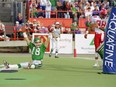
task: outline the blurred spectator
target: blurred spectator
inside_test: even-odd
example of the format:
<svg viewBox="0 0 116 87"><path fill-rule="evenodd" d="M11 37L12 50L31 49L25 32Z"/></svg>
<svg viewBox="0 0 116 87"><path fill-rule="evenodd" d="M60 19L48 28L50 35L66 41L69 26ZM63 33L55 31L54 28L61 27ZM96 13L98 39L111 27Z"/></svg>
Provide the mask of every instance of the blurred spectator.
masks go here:
<svg viewBox="0 0 116 87"><path fill-rule="evenodd" d="M82 34L81 30L78 28L77 29L75 32L75 34Z"/></svg>
<svg viewBox="0 0 116 87"><path fill-rule="evenodd" d="M42 8L41 6L38 10L38 12L37 17L40 18L44 18L44 11L43 13Z"/></svg>
<svg viewBox="0 0 116 87"><path fill-rule="evenodd" d="M108 0L104 0L103 2L105 9L108 8L109 8L109 4Z"/></svg>
<svg viewBox="0 0 116 87"><path fill-rule="evenodd" d="M42 7L42 10L45 10L46 6L46 0L40 0L40 7Z"/></svg>
<svg viewBox="0 0 116 87"><path fill-rule="evenodd" d="M71 3L70 3L66 1L64 1L63 4L63 10L68 12L64 12L64 17L66 18L70 18L70 16L72 12L70 12L71 8Z"/></svg>
<svg viewBox="0 0 116 87"><path fill-rule="evenodd" d="M71 24L70 29L71 27L71 33L73 34L73 38L75 38L75 34L78 29L78 25L76 21L75 21Z"/></svg>
<svg viewBox="0 0 116 87"><path fill-rule="evenodd" d="M68 11L65 13L64 14L65 19L66 18L70 18L70 15Z"/></svg>
<svg viewBox="0 0 116 87"><path fill-rule="evenodd" d="M92 16L92 11L90 7L86 7L88 8L85 10L85 17L90 16Z"/></svg>
<svg viewBox="0 0 116 87"><path fill-rule="evenodd" d="M23 38L23 34L21 30L22 26L20 25L18 21L16 21L15 30L16 28L16 34L17 38Z"/></svg>
<svg viewBox="0 0 116 87"><path fill-rule="evenodd" d="M97 6L95 6L95 8L92 13L93 17L95 15L99 15L100 11L99 12L99 7Z"/></svg>
<svg viewBox="0 0 116 87"><path fill-rule="evenodd" d="M10 39L7 35L6 37L6 33L5 26L0 19L0 40L9 41Z"/></svg>
<svg viewBox="0 0 116 87"><path fill-rule="evenodd" d="M68 28L62 27L61 30L62 28L62 33L67 34L69 34L71 32L70 28Z"/></svg>
<svg viewBox="0 0 116 87"><path fill-rule="evenodd" d="M116 0L113 0L112 5L114 7L116 7Z"/></svg>
<svg viewBox="0 0 116 87"><path fill-rule="evenodd" d="M33 23L29 22L31 21L27 21L26 25L25 23L25 28L28 35L29 36L33 35L32 34L33 28L32 30L33 26Z"/></svg>
<svg viewBox="0 0 116 87"><path fill-rule="evenodd" d="M57 0L62 3L66 0Z"/></svg>
<svg viewBox="0 0 116 87"><path fill-rule="evenodd" d="M20 25L24 25L24 19L22 15L20 14L22 13L18 13L18 15L16 19L16 21L18 21Z"/></svg>
<svg viewBox="0 0 116 87"><path fill-rule="evenodd" d="M71 31L69 27L68 28L64 26L66 25L62 24L61 25L61 32L65 34L71 33L69 32Z"/></svg>
<svg viewBox="0 0 116 87"><path fill-rule="evenodd" d="M31 30L32 33L36 31L33 30L36 30L37 26L40 24L39 21L38 22L35 18L33 21L32 28L32 32Z"/></svg>
<svg viewBox="0 0 116 87"><path fill-rule="evenodd" d="M56 6L55 8L54 6L54 10L51 11L51 18L56 18L57 10Z"/></svg>
<svg viewBox="0 0 116 87"><path fill-rule="evenodd" d="M91 2L90 5L91 11L93 11L95 9L96 3L97 2Z"/></svg>
<svg viewBox="0 0 116 87"><path fill-rule="evenodd" d="M77 17L78 19L76 20L79 20L79 19L83 13L83 9L82 11L81 7L78 7L77 12ZM78 22L78 21L77 21L77 22Z"/></svg>
<svg viewBox="0 0 116 87"><path fill-rule="evenodd" d="M46 18L50 18L51 16L51 2L48 0L46 0L45 6L46 6L45 10L45 14Z"/></svg>
<svg viewBox="0 0 116 87"><path fill-rule="evenodd" d="M37 24L36 28L34 30L35 33L40 33L41 25L39 24Z"/></svg>
<svg viewBox="0 0 116 87"><path fill-rule="evenodd" d="M40 0L37 0L37 1L36 5L37 4L36 8L39 9L40 9Z"/></svg>
<svg viewBox="0 0 116 87"><path fill-rule="evenodd" d="M33 7L33 6L37 7L37 3L36 0L31 0L29 1L30 9L34 8Z"/></svg>
<svg viewBox="0 0 116 87"><path fill-rule="evenodd" d="M77 21L77 10L74 4L71 5L72 16L73 22L76 21Z"/></svg>
<svg viewBox="0 0 116 87"><path fill-rule="evenodd" d="M30 17L35 18L39 17L38 16L38 11L35 4L32 4L32 8L30 10Z"/></svg>
<svg viewBox="0 0 116 87"><path fill-rule="evenodd" d="M34 32L39 33L48 33L48 31L47 27L45 27L42 23L38 22L35 27L34 30Z"/></svg>
<svg viewBox="0 0 116 87"><path fill-rule="evenodd" d="M51 10L54 11L56 9L57 1L58 0L50 0L51 4Z"/></svg>
<svg viewBox="0 0 116 87"><path fill-rule="evenodd" d="M63 7L62 3L58 1L57 3L57 7L56 7L58 12L57 16L58 14L58 18L63 18L64 16L63 12L61 11L63 11Z"/></svg>
<svg viewBox="0 0 116 87"><path fill-rule="evenodd" d="M39 33L48 33L48 29L49 28L45 27L42 23L39 31Z"/></svg>
<svg viewBox="0 0 116 87"><path fill-rule="evenodd" d="M71 10L71 3L65 1L66 6L66 10ZM64 8L63 7L63 9L64 9Z"/></svg>
<svg viewBox="0 0 116 87"><path fill-rule="evenodd" d="M78 26L77 22L75 20L71 25L71 31L74 32L77 30Z"/></svg>
<svg viewBox="0 0 116 87"><path fill-rule="evenodd" d="M87 1L84 7L84 11L86 11L89 6L90 8L90 3L88 2Z"/></svg>

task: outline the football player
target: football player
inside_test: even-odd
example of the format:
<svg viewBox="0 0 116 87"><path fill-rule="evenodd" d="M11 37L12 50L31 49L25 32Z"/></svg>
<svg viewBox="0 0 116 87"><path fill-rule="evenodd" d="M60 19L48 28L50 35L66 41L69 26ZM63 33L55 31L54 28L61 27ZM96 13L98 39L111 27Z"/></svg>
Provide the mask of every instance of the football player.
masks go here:
<svg viewBox="0 0 116 87"><path fill-rule="evenodd" d="M58 45L61 32L61 26L59 22L56 22L54 27L53 25L52 27L52 31L51 32L52 36L51 40L52 38L52 46L49 56L50 58L52 55L52 53L55 49L55 58L60 58L58 56L58 52L59 48Z"/></svg>
<svg viewBox="0 0 116 87"><path fill-rule="evenodd" d="M27 69L33 68L37 68L41 66L42 64L42 60L44 56L45 51L48 45L50 40L49 41L49 37L48 39L47 37L45 42L42 42L40 38L36 37L35 39L34 37L34 42L31 42L28 37L26 33L27 32L23 32L23 35L30 49L31 49L32 61L28 62L21 63L17 64L13 64L13 65L8 63L5 61L4 60L4 65L6 70L11 70L21 68L29 68Z"/></svg>
<svg viewBox="0 0 116 87"><path fill-rule="evenodd" d="M84 36L86 39L89 32L94 30L95 34L94 38L95 52L95 62L94 67L98 67L99 66L98 61L98 56L97 49L104 40L104 33L107 22L107 18L108 20L107 15L107 11L104 9L103 8L100 12L99 16L95 15L91 17L91 21L90 22L87 30Z"/></svg>

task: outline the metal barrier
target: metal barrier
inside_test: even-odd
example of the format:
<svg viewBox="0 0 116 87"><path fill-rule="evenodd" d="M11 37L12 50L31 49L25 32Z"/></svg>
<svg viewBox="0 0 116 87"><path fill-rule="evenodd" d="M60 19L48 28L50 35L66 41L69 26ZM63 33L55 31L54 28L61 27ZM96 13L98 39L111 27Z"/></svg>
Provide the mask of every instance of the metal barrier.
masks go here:
<svg viewBox="0 0 116 87"><path fill-rule="evenodd" d="M46 18L45 15L46 12L50 12L50 18L68 18L68 19L72 18L72 14L73 16L72 11L64 11L60 10L52 11L40 10L42 11L38 11L35 13L39 13L37 14L42 13L43 13L43 18ZM33 14L35 11L32 10L32 12L29 11L28 13L28 17L31 18L38 18L40 17L36 15L36 16Z"/></svg>
<svg viewBox="0 0 116 87"><path fill-rule="evenodd" d="M70 28L72 21L71 19L55 18L47 19L46 18L44 19L45 18L39 19L41 18L36 18L37 21L41 21L39 22L42 23L45 27L49 27L48 26L53 24L54 22L59 21L62 25L63 23L63 27L68 28ZM22 31L18 31L16 30L16 26L5 26L6 30L6 35L10 37L10 40L23 40L24 38L23 37L19 38L17 34L18 33ZM80 18L79 21L79 28L85 29L86 28L85 23L86 19L82 18ZM34 19L35 18L30 18L30 21L33 21ZM31 31L32 33L35 31Z"/></svg>

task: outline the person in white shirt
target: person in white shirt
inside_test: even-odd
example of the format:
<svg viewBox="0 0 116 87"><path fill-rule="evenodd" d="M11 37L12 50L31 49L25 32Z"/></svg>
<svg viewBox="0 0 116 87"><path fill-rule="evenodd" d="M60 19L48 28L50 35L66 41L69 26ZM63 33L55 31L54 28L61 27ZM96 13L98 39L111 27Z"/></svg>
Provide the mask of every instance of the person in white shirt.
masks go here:
<svg viewBox="0 0 116 87"><path fill-rule="evenodd" d="M52 28L53 30L51 32L52 36L51 37L52 43L52 47L50 52L49 57L51 57L54 50L55 50L55 58L60 58L58 56L59 46L59 42L61 31L61 24L58 22L56 22L54 27L53 25Z"/></svg>
<svg viewBox="0 0 116 87"><path fill-rule="evenodd" d="M45 7L46 3L45 5L46 1L47 0L40 0L40 7L42 7L42 10L45 10L46 6Z"/></svg>
<svg viewBox="0 0 116 87"><path fill-rule="evenodd" d="M45 7L46 5L45 12L46 10L45 15L46 18L50 18L51 16L51 2L48 0L46 0Z"/></svg>
<svg viewBox="0 0 116 87"><path fill-rule="evenodd" d="M88 7L85 11L85 17L90 16L92 16L92 12L90 7Z"/></svg>

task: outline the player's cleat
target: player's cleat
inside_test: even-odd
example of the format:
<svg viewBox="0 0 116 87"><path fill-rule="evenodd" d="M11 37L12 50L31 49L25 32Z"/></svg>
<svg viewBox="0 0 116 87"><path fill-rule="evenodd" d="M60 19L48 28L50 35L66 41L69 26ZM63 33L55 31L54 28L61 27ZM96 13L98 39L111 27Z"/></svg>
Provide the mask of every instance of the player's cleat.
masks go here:
<svg viewBox="0 0 116 87"><path fill-rule="evenodd" d="M96 63L92 66L95 67L99 67L99 65L100 64Z"/></svg>
<svg viewBox="0 0 116 87"><path fill-rule="evenodd" d="M8 62L4 60L3 63L6 69L9 68L9 63Z"/></svg>
<svg viewBox="0 0 116 87"><path fill-rule="evenodd" d="M49 57L51 57L51 54L49 54Z"/></svg>
<svg viewBox="0 0 116 87"><path fill-rule="evenodd" d="M55 58L60 58L57 56L55 56Z"/></svg>

